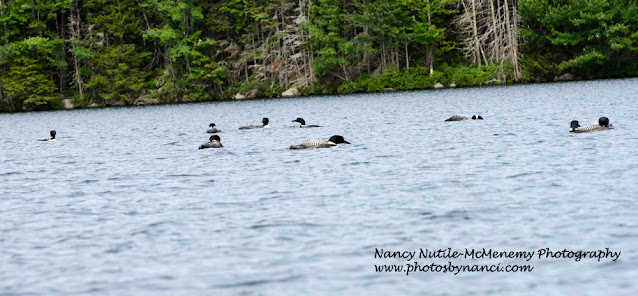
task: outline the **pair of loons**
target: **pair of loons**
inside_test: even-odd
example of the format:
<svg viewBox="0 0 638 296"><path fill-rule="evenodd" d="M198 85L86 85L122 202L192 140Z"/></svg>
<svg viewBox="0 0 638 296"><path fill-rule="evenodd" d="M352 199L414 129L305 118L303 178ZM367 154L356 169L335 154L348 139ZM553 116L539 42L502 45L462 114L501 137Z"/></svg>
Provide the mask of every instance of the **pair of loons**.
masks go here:
<svg viewBox="0 0 638 296"><path fill-rule="evenodd" d="M351 144L339 135L333 135L328 141L320 140L311 140L299 145L293 145L288 148L294 150L303 149L333 148L338 146L338 144ZM214 135L209 138L209 141L202 143L199 147L199 149L214 148L222 148L221 140L218 135ZM263 118L261 123L253 123L247 126L240 127L241 130L250 129L269 128L269 118ZM307 125L303 118L297 118L291 122L297 122L301 124L300 128L321 127L318 125ZM210 123L206 133L216 133L221 132L214 123Z"/></svg>
<svg viewBox="0 0 638 296"><path fill-rule="evenodd" d="M338 144L350 144L342 136L338 135L333 135L327 142L323 140L311 140L306 142L299 145L293 145L288 148L292 150L305 149L333 148L338 146ZM220 148L225 147L221 144L221 140L218 135L214 135L209 138L209 141L202 143L199 147L199 149L214 148Z"/></svg>
<svg viewBox="0 0 638 296"><path fill-rule="evenodd" d="M240 130L251 129L265 128L269 128L269 119L267 118L263 118L261 123L253 123L247 126L243 126L239 128ZM215 123L210 123L207 130L205 131L208 133L218 133L222 131L218 128L217 128Z"/></svg>
<svg viewBox="0 0 638 296"><path fill-rule="evenodd" d="M610 123L608 118L606 117L600 117L597 123L593 123L589 125L585 126L580 126L578 121L576 120L571 121L570 126L570 133L580 133L606 130L613 129L613 125Z"/></svg>
<svg viewBox="0 0 638 296"><path fill-rule="evenodd" d="M269 128L269 119L267 118L263 118L261 123L253 123L247 126L243 126L239 128L239 129L243 130L248 129ZM302 128L321 127L318 125L307 125L304 119L302 118L298 118L292 121L293 122L297 122L301 124L299 128ZM218 133L222 131L218 128L217 128L215 123L210 123L206 132L209 133Z"/></svg>
<svg viewBox="0 0 638 296"><path fill-rule="evenodd" d="M243 126L238 129L242 129L240 130L247 129L268 128L269 128L269 119L267 118L263 118L261 123L253 123L247 126ZM302 128L321 127L318 125L307 125L304 119L302 118L295 118L297 119L290 121L293 122L297 122L301 124L299 128Z"/></svg>
<svg viewBox="0 0 638 296"><path fill-rule="evenodd" d="M456 114L445 120L446 121L456 121L471 120L484 120L482 119L484 118L479 115L472 115L472 116L465 114Z"/></svg>
<svg viewBox="0 0 638 296"><path fill-rule="evenodd" d="M570 126L570 133L580 133L598 131L608 130L613 129L613 125L609 121L608 117L600 117L597 123L593 123L589 125L585 126L580 126L578 121L576 120L571 121ZM446 121L459 121L472 119L473 120L482 120L483 118L479 115L475 115L471 116L466 114L457 114L445 120Z"/></svg>

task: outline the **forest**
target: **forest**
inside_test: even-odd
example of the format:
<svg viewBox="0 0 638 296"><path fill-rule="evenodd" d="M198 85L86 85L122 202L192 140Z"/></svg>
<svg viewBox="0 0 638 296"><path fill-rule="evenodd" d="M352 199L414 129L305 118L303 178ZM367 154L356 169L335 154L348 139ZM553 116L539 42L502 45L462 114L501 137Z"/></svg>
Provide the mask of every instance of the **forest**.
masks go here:
<svg viewBox="0 0 638 296"><path fill-rule="evenodd" d="M516 83L527 83L579 79L600 79L638 76L638 0L214 0L0 0L0 112L61 109L67 100L77 107L114 106L302 95L367 92L434 88L437 84L456 87Z"/></svg>

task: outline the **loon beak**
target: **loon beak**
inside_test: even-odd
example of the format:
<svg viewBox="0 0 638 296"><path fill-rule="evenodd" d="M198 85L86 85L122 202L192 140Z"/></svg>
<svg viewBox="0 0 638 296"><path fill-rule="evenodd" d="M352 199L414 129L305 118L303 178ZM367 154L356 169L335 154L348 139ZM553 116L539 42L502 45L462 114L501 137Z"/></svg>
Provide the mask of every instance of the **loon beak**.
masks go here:
<svg viewBox="0 0 638 296"><path fill-rule="evenodd" d="M346 141L343 142L346 144L352 144Z"/></svg>

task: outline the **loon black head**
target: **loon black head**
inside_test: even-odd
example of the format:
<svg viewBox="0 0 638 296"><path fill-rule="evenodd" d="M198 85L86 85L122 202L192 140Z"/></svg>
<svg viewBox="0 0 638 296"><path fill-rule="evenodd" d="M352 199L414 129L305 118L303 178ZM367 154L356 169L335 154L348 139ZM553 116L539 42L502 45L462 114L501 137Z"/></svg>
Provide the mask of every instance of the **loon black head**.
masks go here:
<svg viewBox="0 0 638 296"><path fill-rule="evenodd" d="M268 125L269 121L269 119L268 118L264 118L263 117L262 122L264 126L267 125Z"/></svg>
<svg viewBox="0 0 638 296"><path fill-rule="evenodd" d="M579 126L580 128L579 122L577 120L573 120L572 122L571 120L570 127L570 132L574 132Z"/></svg>
<svg viewBox="0 0 638 296"><path fill-rule="evenodd" d="M221 144L221 140L219 136L218 135L214 135L209 138L209 142L213 142L215 141L219 143L220 147L225 147Z"/></svg>
<svg viewBox="0 0 638 296"><path fill-rule="evenodd" d="M345 141L345 140L342 136L338 135L332 135L334 136L330 137L329 142L332 142L336 144L344 143L345 144L350 144L349 142Z"/></svg>
<svg viewBox="0 0 638 296"><path fill-rule="evenodd" d="M215 128L216 127L215 123L210 123L209 126L211 128Z"/></svg>
<svg viewBox="0 0 638 296"><path fill-rule="evenodd" d="M50 132L51 140L55 139L56 133L56 131L55 130L51 130Z"/></svg>
<svg viewBox="0 0 638 296"><path fill-rule="evenodd" d="M476 119L480 120L483 120L483 118L479 115L473 115L472 118L474 120L478 120Z"/></svg>
<svg viewBox="0 0 638 296"><path fill-rule="evenodd" d="M302 118L298 118L292 121L293 122L298 122L302 124L300 125L304 125L306 124L304 119Z"/></svg>
<svg viewBox="0 0 638 296"><path fill-rule="evenodd" d="M608 127L609 125L609 119L606 117L600 117L599 120L599 125L601 126Z"/></svg>

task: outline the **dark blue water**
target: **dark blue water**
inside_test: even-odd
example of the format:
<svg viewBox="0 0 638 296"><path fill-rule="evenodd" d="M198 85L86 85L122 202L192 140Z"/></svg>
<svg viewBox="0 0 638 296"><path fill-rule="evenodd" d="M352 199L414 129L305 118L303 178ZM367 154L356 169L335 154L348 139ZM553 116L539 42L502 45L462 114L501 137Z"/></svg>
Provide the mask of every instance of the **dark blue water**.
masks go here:
<svg viewBox="0 0 638 296"><path fill-rule="evenodd" d="M0 295L74 295L83 294L136 295L410 295L635 295L638 291L638 218L638 79L370 94L11 114L0 115ZM446 249L459 250L535 251L534 258L416 258L411 260L375 257L375 251L414 251ZM420 265L531 265L532 272L412 272L375 272L375 264L405 266L416 261ZM539 249L622 252L618 259L537 258ZM331 149L292 151L287 147L313 139L327 139L337 133L353 144ZM577 119L585 126L602 116L609 117L616 130L581 134L568 134L570 120ZM221 129L222 149L196 150L210 136L204 132L211 121ZM484 121L443 122L455 113L481 114ZM271 129L238 131L237 127L259 121L269 116ZM322 128L300 129L291 121L299 116ZM56 142L37 142L53 128L58 132Z"/></svg>

